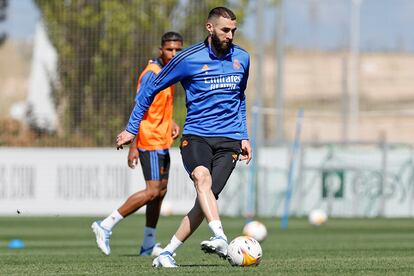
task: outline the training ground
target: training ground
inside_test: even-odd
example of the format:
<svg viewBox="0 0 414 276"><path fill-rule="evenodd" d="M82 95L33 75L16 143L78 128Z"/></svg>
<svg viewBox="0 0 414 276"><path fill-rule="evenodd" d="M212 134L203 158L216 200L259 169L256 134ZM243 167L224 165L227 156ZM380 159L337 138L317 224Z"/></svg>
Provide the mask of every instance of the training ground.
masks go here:
<svg viewBox="0 0 414 276"><path fill-rule="evenodd" d="M326 225L319 227L311 227L305 218L290 219L288 230L279 230L279 219L260 219L267 227L269 233L267 239L262 243L263 259L259 267L233 267L226 261L212 255L206 255L200 250L199 243L210 236L207 225L203 223L194 235L177 252L176 260L180 267L176 269L156 269L151 267L152 257L137 257L143 233L144 215L134 215L123 221L115 228L111 241L111 256L103 256L95 245L95 238L89 226L96 218L88 217L26 217L16 214L16 217L0 217L0 275L168 275L237 275L242 274L275 275L414 275L414 221L410 219L329 219ZM159 241L165 246L181 220L181 216L160 217L157 236ZM240 235L245 221L243 218L223 218L224 229L230 238ZM21 239L26 246L22 249L8 249L8 242L13 239Z"/></svg>

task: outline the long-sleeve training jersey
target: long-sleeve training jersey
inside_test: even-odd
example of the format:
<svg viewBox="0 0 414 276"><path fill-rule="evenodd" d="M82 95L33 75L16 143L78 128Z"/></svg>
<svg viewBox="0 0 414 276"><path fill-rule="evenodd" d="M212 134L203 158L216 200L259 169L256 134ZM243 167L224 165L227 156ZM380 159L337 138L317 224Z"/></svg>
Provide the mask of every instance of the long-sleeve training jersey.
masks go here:
<svg viewBox="0 0 414 276"><path fill-rule="evenodd" d="M131 114L126 130L133 134L137 134L139 125L144 114L158 92L175 83L180 81L186 92L187 117L184 125L183 134L190 134L209 137L226 137L238 140L248 139L246 120L246 105L244 92L246 88L249 71L250 58L248 53L236 45L232 46L228 54L220 58L216 57L207 41L196 44L180 52L163 68L155 78L142 87L136 98L136 104Z"/></svg>

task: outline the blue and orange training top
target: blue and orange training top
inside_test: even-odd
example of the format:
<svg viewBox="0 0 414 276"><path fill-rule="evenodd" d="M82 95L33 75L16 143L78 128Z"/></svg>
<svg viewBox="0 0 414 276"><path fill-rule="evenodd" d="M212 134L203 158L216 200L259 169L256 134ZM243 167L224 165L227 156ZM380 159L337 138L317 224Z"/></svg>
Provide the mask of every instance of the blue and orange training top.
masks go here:
<svg viewBox="0 0 414 276"><path fill-rule="evenodd" d="M174 94L174 86L172 85L163 90L155 96L154 100L144 115L139 128L139 133L136 140L137 148L148 150L168 149L171 145L173 141L171 133L172 127L173 102ZM145 86L153 80L161 70L162 66L161 60L157 59L158 60L151 60L138 79L137 90L137 95L139 95Z"/></svg>
<svg viewBox="0 0 414 276"><path fill-rule="evenodd" d="M158 92L175 83L180 81L186 92L187 115L182 134L190 134L207 137L226 137L238 140L248 139L246 120L245 90L249 73L249 54L237 45L232 45L228 54L222 57L217 57L212 50L208 42L204 41L181 51L166 65L154 79L147 84L137 96L135 108L131 114L126 130L133 134L139 133L140 120Z"/></svg>

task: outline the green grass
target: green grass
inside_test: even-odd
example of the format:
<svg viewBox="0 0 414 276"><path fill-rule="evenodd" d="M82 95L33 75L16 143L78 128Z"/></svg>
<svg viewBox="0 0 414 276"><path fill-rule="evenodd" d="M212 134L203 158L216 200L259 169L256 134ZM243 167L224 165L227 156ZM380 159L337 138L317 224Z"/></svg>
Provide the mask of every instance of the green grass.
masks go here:
<svg viewBox="0 0 414 276"><path fill-rule="evenodd" d="M310 227L305 219L291 219L288 230L283 231L278 228L279 221L272 219L262 219L268 229L269 234L267 240L262 243L263 253L262 263L257 267L244 268L232 267L225 261L211 255L205 255L199 248L199 242L211 236L204 222L194 235L178 250L176 260L180 267L172 270L164 269L155 269L151 267L152 257L137 257L143 231L144 217L140 215L135 215L120 223L115 229L111 241L112 256L103 256L98 250L90 226L94 218L47 217L43 218L16 216L0 218L0 275L142 275L146 274L183 275L232 275L247 274L270 275L414 275L414 219L330 219L326 225L318 228ZM161 217L158 232L158 240L165 245L179 224L181 217ZM240 218L224 218L223 223L229 237L240 235L244 220ZM16 238L23 240L27 246L23 249L7 249L8 241Z"/></svg>

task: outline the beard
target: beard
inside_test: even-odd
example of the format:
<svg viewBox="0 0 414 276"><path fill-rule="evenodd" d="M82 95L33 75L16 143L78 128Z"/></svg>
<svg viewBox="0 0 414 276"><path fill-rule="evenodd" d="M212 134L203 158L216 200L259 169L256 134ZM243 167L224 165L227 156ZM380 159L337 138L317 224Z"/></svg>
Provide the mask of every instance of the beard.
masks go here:
<svg viewBox="0 0 414 276"><path fill-rule="evenodd" d="M222 55L228 53L229 50L232 44L232 40L226 41L220 41L219 37L213 32L212 36L211 34L211 39L212 45L218 53Z"/></svg>

